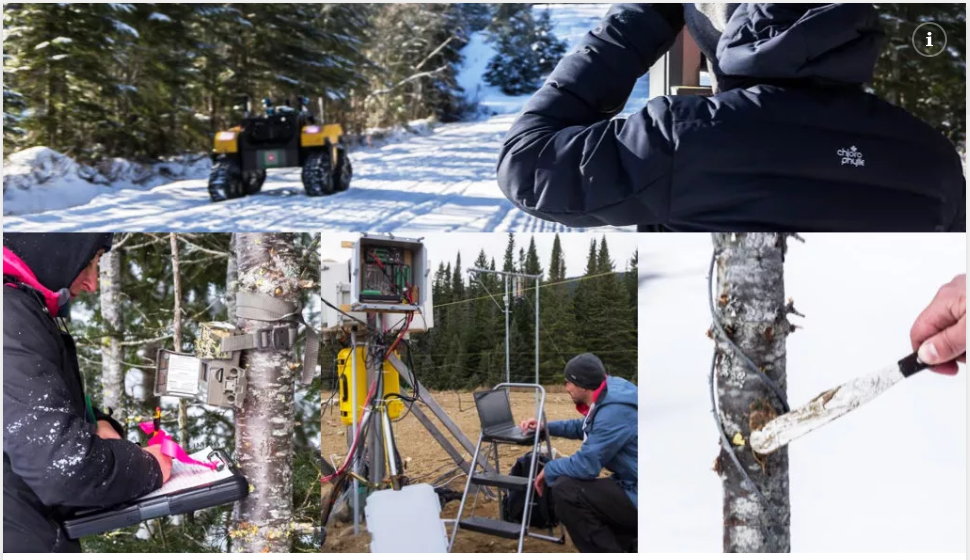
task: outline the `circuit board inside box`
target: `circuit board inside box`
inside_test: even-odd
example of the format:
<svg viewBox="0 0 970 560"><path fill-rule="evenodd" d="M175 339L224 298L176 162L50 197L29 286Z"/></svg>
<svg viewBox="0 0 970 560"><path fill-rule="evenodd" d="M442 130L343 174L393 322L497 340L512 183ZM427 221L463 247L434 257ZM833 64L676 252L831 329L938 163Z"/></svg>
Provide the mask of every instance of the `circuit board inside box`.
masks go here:
<svg viewBox="0 0 970 560"><path fill-rule="evenodd" d="M412 256L410 251L396 247L362 246L364 264L360 297L363 302L387 302L406 303L411 295L410 291L413 284Z"/></svg>

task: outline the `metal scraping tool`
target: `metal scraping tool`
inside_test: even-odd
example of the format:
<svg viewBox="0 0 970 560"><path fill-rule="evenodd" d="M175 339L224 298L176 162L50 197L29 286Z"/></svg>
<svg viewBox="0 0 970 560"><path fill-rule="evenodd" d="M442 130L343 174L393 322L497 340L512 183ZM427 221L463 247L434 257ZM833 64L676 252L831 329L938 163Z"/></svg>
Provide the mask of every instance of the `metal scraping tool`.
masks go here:
<svg viewBox="0 0 970 560"><path fill-rule="evenodd" d="M752 432L750 436L750 444L752 449L759 454L766 455L858 408L880 395L904 379L930 367L919 360L915 353L901 360L896 364L854 379L835 388L824 392L806 404L772 420L759 430Z"/></svg>

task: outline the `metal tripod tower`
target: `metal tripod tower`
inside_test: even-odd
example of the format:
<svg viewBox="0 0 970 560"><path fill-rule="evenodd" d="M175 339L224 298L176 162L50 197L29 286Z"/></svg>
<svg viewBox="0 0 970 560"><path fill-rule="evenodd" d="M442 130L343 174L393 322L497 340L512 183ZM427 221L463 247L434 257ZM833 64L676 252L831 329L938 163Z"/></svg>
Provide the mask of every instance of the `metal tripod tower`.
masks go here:
<svg viewBox="0 0 970 560"><path fill-rule="evenodd" d="M467 474L473 472L472 461L463 457L462 450L474 460L475 443L470 440L398 356L391 355L387 361L403 380L416 390L419 400L427 408L427 412L416 404L409 411L454 461L457 469ZM358 443L367 447L366 455L369 459L369 484L380 485L384 478L383 468L386 461L393 475L401 474L393 470L393 460L387 461L382 443L390 443L389 438L394 438L386 415L371 415L372 408L368 406L362 408L358 406L357 381L359 375L366 375L369 383L374 381L375 377L383 374L383 363L369 365L364 372L358 371L356 356L352 350L350 392L352 411L352 421L351 430L348 434L348 448L352 442L360 423L359 419L363 414L365 422L377 422L372 428L368 440ZM361 508L359 493L360 486L359 479L355 476L350 490L351 495L347 497L352 511L355 535L360 533L359 523ZM369 352L369 337L365 334L363 344L358 340L361 334L355 326L350 330L351 348L363 347ZM495 473L495 469L483 455L476 460L485 471ZM353 462L353 473L360 473L364 468L361 460ZM384 319L375 317L376 325L383 325ZM431 419L435 417L444 429L440 429ZM448 477L449 472L440 479Z"/></svg>
<svg viewBox="0 0 970 560"><path fill-rule="evenodd" d="M471 268L467 270L470 274L493 275L501 276L504 281L504 307L500 305L486 288L488 294L504 313L505 317L506 384L511 383L510 374L511 369L510 354L510 330L509 326L510 318L510 301L511 297L510 282L519 279L531 279L535 281L535 384L540 385L540 351L539 342L540 338L539 303L540 286L542 275L536 275Z"/></svg>

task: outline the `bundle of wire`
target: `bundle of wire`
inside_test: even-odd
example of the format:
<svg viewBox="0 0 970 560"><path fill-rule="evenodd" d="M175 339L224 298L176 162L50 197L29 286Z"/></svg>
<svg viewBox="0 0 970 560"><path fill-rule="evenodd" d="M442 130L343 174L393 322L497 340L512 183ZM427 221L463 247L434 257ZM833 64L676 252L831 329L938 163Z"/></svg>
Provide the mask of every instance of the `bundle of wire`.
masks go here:
<svg viewBox="0 0 970 560"><path fill-rule="evenodd" d="M368 429L363 421L364 410L362 412L360 421L348 454L343 464L337 471L330 475L322 478L322 483L327 483L342 476L355 462L358 454L362 453L363 449L359 444ZM404 319L404 326L399 332L394 341L383 356L383 360L378 364L378 368L392 356L408 331L413 320L414 311L407 313ZM368 406L373 407L375 403L375 397L378 393L378 387L382 386L383 375L377 375L375 380L371 385L365 400L365 411ZM406 283L403 297L408 305L414 305L411 295L411 285ZM387 276L386 268L375 252L371 254L382 271ZM383 334L391 332L393 327Z"/></svg>

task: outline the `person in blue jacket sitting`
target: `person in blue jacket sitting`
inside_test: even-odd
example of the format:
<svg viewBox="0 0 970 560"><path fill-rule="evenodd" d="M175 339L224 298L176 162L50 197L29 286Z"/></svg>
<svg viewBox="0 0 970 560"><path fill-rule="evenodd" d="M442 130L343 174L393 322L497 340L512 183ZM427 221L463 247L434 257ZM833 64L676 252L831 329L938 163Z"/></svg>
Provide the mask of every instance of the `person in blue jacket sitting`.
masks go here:
<svg viewBox="0 0 970 560"><path fill-rule="evenodd" d="M601 360L593 354L583 354L572 359L565 368L566 389L584 418L580 419L547 422L550 436L581 440L583 444L578 452L568 457L549 461L536 480L536 491L542 496L547 485L553 489L552 499L558 519L563 523L580 552L627 552L637 539L637 470L638 410L636 385L622 378L608 376ZM522 431L541 429L535 418L521 422ZM600 478L603 468L613 473L609 478Z"/></svg>

